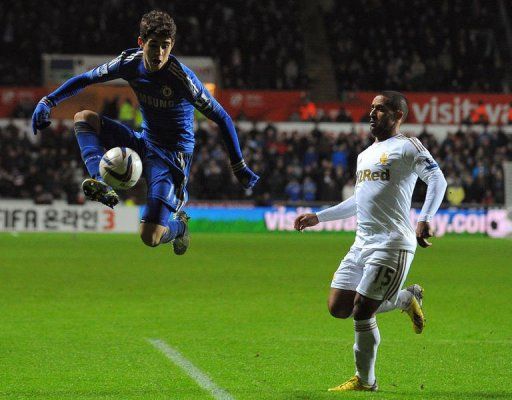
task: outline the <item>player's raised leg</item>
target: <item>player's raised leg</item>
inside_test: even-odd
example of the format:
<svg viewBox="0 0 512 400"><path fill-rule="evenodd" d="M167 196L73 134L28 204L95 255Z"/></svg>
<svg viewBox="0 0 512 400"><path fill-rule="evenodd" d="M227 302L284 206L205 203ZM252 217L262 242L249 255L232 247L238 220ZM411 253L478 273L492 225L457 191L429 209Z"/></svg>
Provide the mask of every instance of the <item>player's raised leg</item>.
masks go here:
<svg viewBox="0 0 512 400"><path fill-rule="evenodd" d="M397 294L388 300L384 300L378 309L377 314L391 311L397 309L407 313L412 322L415 333L420 334L422 333L426 324L426 320L424 315L423 306L424 289L418 284L414 284L404 289L400 290Z"/></svg>
<svg viewBox="0 0 512 400"><path fill-rule="evenodd" d="M74 128L77 141L79 145L82 157L91 178L86 178L82 184L82 188L86 197L91 200L100 202L112 208L119 202L119 198L116 192L102 181L99 171L99 163L104 153L105 149L100 137L101 127L101 123L100 116L95 112L88 110L84 110L75 114L74 119Z"/></svg>
<svg viewBox="0 0 512 400"><path fill-rule="evenodd" d="M398 309L408 314L412 322L415 333L422 334L426 321L423 310L423 296L424 290L419 284L415 284L398 291L391 289L385 296L385 300L383 300L376 313L382 313ZM408 271L412 262L413 257L412 253L402 251L403 257L404 271L401 275L401 280L394 285L394 287L402 287L402 286L406 279ZM399 265L398 270L401 269Z"/></svg>

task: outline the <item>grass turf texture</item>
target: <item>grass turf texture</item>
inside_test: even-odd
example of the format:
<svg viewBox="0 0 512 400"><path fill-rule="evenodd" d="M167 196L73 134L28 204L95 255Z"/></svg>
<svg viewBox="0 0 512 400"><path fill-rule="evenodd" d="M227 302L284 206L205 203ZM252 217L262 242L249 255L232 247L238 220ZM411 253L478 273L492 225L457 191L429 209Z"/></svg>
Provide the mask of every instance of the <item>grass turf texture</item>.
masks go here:
<svg viewBox="0 0 512 400"><path fill-rule="evenodd" d="M418 251L407 283L419 282L425 286L428 324L424 334L416 336L406 315L394 312L378 316L382 339L377 362L377 374L381 390L376 393L329 393L325 391L353 375L353 329L351 320L341 321L328 316L326 301L331 276L352 242L352 234L194 234L188 255L176 258L168 245L153 249L144 247L136 235L0 234L0 399L207 399L212 397L147 342L146 338L160 338L179 351L236 399L499 399L512 397L512 319L510 303L512 245L511 241L449 237L436 240L432 249Z"/></svg>

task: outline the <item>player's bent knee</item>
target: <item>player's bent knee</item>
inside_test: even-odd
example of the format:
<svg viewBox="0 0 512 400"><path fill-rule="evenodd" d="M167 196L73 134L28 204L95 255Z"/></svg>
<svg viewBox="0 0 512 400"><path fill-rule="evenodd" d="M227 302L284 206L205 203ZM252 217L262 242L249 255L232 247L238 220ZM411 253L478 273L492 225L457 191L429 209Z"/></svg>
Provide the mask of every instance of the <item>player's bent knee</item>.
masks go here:
<svg viewBox="0 0 512 400"><path fill-rule="evenodd" d="M354 319L359 320L365 320L373 317L374 316L380 302L373 300L369 299L363 300L361 296L358 296L355 301L353 312Z"/></svg>
<svg viewBox="0 0 512 400"><path fill-rule="evenodd" d="M164 232L161 226L154 224L150 224L142 223L140 229L140 237L144 244L150 247L155 247L159 245L163 232Z"/></svg>
<svg viewBox="0 0 512 400"><path fill-rule="evenodd" d="M150 247L155 247L159 245L160 241L160 236L159 238L156 234L146 233L141 233L141 235L140 236L144 244Z"/></svg>
<svg viewBox="0 0 512 400"><path fill-rule="evenodd" d="M99 132L100 128L100 118L99 114L93 111L89 110L83 110L79 112L77 112L74 116L74 120L75 124L80 122L84 122L91 126L96 132Z"/></svg>
<svg viewBox="0 0 512 400"><path fill-rule="evenodd" d="M328 307L330 313L333 317L341 319L346 319L350 317L351 317L353 311L352 309L337 307L337 306L333 304L329 304Z"/></svg>

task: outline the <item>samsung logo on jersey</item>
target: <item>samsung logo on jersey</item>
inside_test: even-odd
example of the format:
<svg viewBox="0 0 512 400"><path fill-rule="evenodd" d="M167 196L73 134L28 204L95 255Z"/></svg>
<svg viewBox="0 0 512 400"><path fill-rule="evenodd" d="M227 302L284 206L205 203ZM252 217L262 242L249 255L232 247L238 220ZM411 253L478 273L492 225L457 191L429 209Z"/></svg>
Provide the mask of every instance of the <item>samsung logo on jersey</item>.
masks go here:
<svg viewBox="0 0 512 400"><path fill-rule="evenodd" d="M384 181L389 181L390 179L390 173L389 169L381 170L377 171L373 171L369 169L364 169L366 170L357 171L356 176L357 183L360 183L364 181L375 181L379 180Z"/></svg>
<svg viewBox="0 0 512 400"><path fill-rule="evenodd" d="M160 98L157 98L153 97L141 92L136 92L137 97L140 103L156 108L167 108L174 107L176 103L172 100L168 100Z"/></svg>

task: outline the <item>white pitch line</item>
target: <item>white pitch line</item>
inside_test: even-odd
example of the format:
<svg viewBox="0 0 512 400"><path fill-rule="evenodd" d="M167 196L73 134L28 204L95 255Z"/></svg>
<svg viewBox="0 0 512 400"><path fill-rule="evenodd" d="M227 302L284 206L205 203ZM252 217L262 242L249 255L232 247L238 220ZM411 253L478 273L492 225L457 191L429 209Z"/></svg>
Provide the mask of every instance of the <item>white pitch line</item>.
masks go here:
<svg viewBox="0 0 512 400"><path fill-rule="evenodd" d="M215 384L208 375L204 373L183 356L180 352L170 346L164 341L160 339L148 339L146 340L166 356L170 360L178 366L185 372L202 388L210 393L215 399L222 400L236 400L229 393Z"/></svg>

